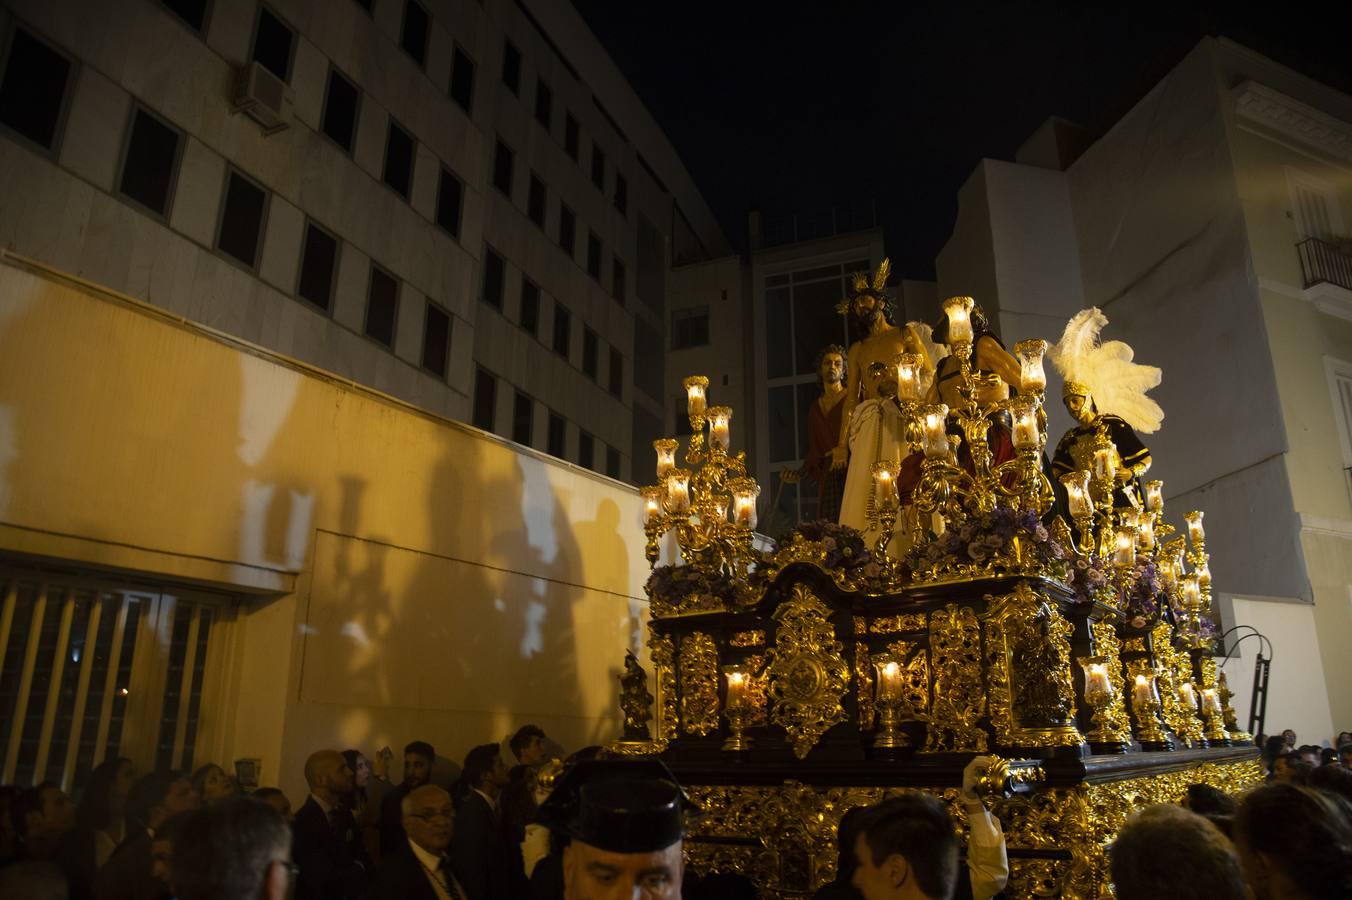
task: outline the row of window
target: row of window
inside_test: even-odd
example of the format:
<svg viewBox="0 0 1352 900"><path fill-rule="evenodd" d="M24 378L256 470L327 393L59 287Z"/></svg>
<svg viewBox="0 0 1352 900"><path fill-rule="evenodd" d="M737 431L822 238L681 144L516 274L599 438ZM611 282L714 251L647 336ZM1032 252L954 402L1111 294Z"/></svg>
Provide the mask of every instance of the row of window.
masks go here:
<svg viewBox="0 0 1352 900"><path fill-rule="evenodd" d="M504 314L506 279L506 264L504 258L490 247L485 247L481 301ZM539 286L523 275L522 280L518 324L524 330L541 341L540 328L541 292ZM548 343L552 350L570 362L572 312L556 297L553 306L552 332ZM599 383L599 361L600 339L592 329L584 325L582 348L581 371L593 381ZM608 392L617 399L623 398L624 358L618 347L610 346L609 351Z"/></svg>
<svg viewBox="0 0 1352 900"><path fill-rule="evenodd" d="M620 451L614 447L599 441L590 433L579 428L577 464L596 471L603 471L607 476L618 479L620 475ZM476 374L472 415L472 424L486 431L496 432L496 415L499 378L480 366ZM519 389L514 389L510 435L512 440L525 446L533 446L535 399ZM566 459L566 434L568 423L564 416L547 408L546 452L560 459ZM604 447L604 461L598 458L598 443Z"/></svg>

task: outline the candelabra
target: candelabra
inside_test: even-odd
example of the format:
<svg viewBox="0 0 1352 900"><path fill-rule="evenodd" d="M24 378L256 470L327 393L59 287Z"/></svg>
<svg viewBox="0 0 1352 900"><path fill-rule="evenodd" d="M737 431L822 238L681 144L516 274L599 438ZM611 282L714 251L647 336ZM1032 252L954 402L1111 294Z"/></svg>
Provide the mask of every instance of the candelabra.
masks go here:
<svg viewBox="0 0 1352 900"><path fill-rule="evenodd" d="M651 565L660 558L660 537L673 529L684 560L710 570L742 575L752 556L752 534L757 522L756 504L760 488L747 474L743 453L729 454L731 408L706 406L707 377L694 375L684 380L688 398L688 417L693 431L684 461L694 469L678 468L675 459L678 443L669 437L655 441L657 484L642 488L643 522L647 539L646 555Z"/></svg>
<svg viewBox="0 0 1352 900"><path fill-rule="evenodd" d="M1078 662L1084 673L1084 699L1092 710L1091 722L1095 727L1084 736L1093 745L1120 744L1123 738L1115 726L1111 706L1115 691L1108 668L1114 661L1106 656L1079 657Z"/></svg>
<svg viewBox="0 0 1352 900"><path fill-rule="evenodd" d="M1136 720L1136 735L1144 750L1172 750L1172 743L1161 727L1159 716L1161 705L1156 684L1157 672L1153 670L1139 672L1135 675L1132 694L1132 712Z"/></svg>
<svg viewBox="0 0 1352 900"><path fill-rule="evenodd" d="M889 651L874 655L873 661L876 672L877 689L874 703L879 715L878 732L873 745L880 749L894 749L908 746L908 740L898 726L899 712L902 703L901 662Z"/></svg>
<svg viewBox="0 0 1352 900"><path fill-rule="evenodd" d="M752 739L743 734L751 710L748 693L751 674L743 664L733 664L722 667L726 682L726 697L724 707L724 715L728 722L730 734L721 746L724 751L739 752L751 749Z"/></svg>
<svg viewBox="0 0 1352 900"><path fill-rule="evenodd" d="M1227 746L1231 743L1230 735L1225 726L1223 710L1217 687L1206 687L1201 691L1201 712L1205 726L1204 737L1209 746Z"/></svg>

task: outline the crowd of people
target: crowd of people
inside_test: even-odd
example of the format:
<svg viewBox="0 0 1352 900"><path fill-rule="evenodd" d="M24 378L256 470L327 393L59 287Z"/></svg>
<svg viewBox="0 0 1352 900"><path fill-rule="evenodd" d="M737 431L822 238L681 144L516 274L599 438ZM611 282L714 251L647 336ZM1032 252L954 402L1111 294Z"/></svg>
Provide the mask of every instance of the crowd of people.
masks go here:
<svg viewBox="0 0 1352 900"><path fill-rule="evenodd" d="M276 787L242 791L238 781L218 765L207 765L190 774L159 770L139 777L129 759L110 759L89 773L76 804L57 784L45 783L26 789L0 788L0 897L33 900L285 900L537 900L580 900L756 897L750 880L729 872L699 880L685 874L681 853L688 815L696 811L668 769L658 761L602 759L594 746L559 761L542 729L527 724L502 744L483 744L468 751L457 779L437 784L435 748L421 740L404 747L401 778L392 780L393 753L324 749L311 754L303 766L308 792L297 807ZM1129 818L1108 850L1112 882L1120 899L1181 898L1304 900L1352 896L1352 732L1340 734L1332 753L1298 744L1291 731L1261 742L1270 782L1236 798L1203 784L1192 785L1182 803L1148 807ZM846 812L838 830L838 877L815 894L819 900L996 897L1007 887L1009 864L1001 827L974 787L993 760L977 756L965 770L959 798L968 824L965 848L945 804L919 791Z"/></svg>

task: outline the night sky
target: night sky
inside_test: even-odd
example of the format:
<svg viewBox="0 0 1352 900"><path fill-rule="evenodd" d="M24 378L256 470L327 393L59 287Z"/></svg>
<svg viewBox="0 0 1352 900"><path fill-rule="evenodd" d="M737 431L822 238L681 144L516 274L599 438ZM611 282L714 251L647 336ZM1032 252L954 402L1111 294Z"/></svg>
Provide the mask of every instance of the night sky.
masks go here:
<svg viewBox="0 0 1352 900"><path fill-rule="evenodd" d="M1184 3L1161 7L1117 3L1111 10L1019 3L985 7L903 2L873 5L837 3L693 2L663 5L605 0L573 0L576 6L670 137L736 248L746 250L746 212L758 207L766 216L875 198L893 265L907 278L932 278L934 257L950 234L959 188L982 157L1012 160L1015 149L1053 113L1100 133L1121 117L1205 35L1226 36L1348 93L1352 93L1352 15L1346 5L1265 4L1257 11Z"/></svg>

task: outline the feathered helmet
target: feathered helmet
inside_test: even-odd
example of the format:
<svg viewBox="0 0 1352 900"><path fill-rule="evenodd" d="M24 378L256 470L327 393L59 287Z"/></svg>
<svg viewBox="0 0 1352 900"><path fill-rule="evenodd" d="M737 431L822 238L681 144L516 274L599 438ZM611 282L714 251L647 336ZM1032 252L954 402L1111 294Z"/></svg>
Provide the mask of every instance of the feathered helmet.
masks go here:
<svg viewBox="0 0 1352 900"><path fill-rule="evenodd" d="M890 292L886 289L886 283L891 271L889 259L884 258L875 274L870 275L867 271L851 274L848 278L847 296L836 304L835 312L840 315L848 315L854 300L862 296L872 296L883 308L890 321L895 318Z"/></svg>
<svg viewBox="0 0 1352 900"><path fill-rule="evenodd" d="M1133 362L1134 353L1130 346L1120 341L1099 342L1099 334L1109 321L1099 308L1089 308L1078 313L1069 321L1061 338L1047 354L1064 379L1063 396L1092 397L1099 412L1118 416L1134 429L1144 433L1157 432L1165 415L1159 404L1147 396L1147 392L1161 383L1163 373L1159 368Z"/></svg>

